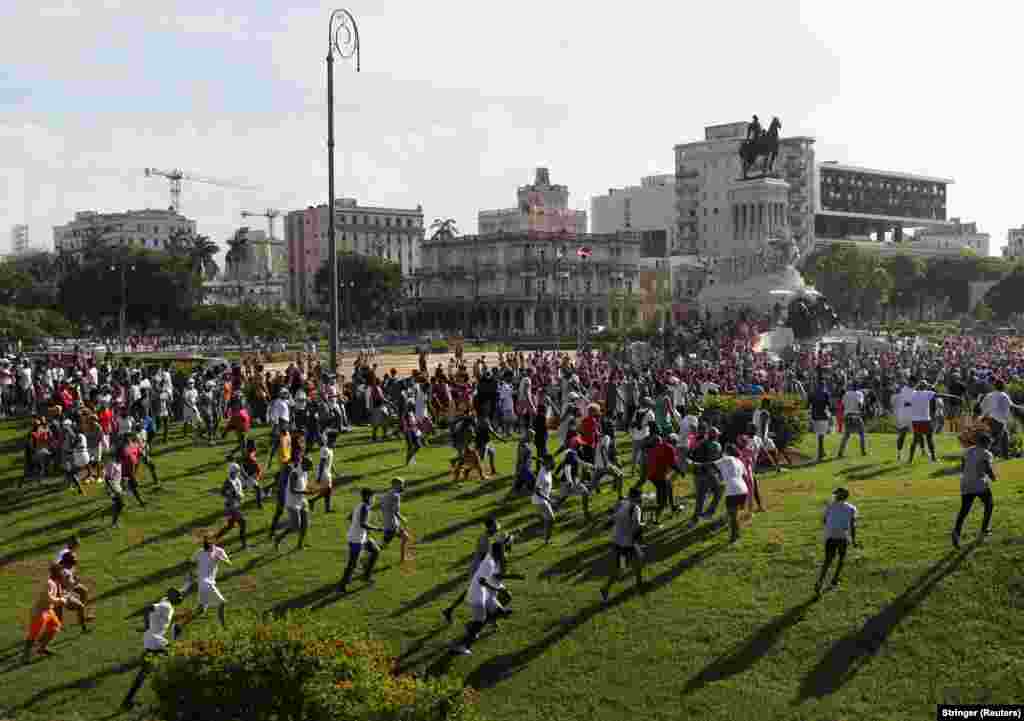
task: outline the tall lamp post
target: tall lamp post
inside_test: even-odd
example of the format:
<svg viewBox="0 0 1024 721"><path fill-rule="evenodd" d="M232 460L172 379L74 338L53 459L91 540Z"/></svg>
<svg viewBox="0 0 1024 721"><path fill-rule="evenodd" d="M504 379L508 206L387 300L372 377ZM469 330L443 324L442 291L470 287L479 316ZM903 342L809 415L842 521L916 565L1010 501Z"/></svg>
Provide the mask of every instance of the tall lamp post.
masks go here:
<svg viewBox="0 0 1024 721"><path fill-rule="evenodd" d="M356 72L360 72L360 44L357 24L351 13L344 9L337 9L331 12L329 23L329 41L327 58L328 152L329 194L328 223L330 266L330 365L332 373L336 371L338 362L338 329L339 321L337 240L335 230L334 145L334 120L333 67L335 51L342 59L355 58Z"/></svg>
<svg viewBox="0 0 1024 721"><path fill-rule="evenodd" d="M111 273L120 269L121 281L121 300L119 314L119 331L121 352L126 353L125 337L126 329L127 296L127 274L128 270L135 271L136 267L134 264L123 261L110 266Z"/></svg>

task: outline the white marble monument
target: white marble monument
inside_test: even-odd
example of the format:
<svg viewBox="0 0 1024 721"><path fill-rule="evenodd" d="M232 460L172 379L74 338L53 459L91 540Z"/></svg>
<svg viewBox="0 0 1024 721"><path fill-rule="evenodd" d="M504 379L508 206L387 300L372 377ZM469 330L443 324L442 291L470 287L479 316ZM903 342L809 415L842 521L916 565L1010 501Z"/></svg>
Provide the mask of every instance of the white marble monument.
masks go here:
<svg viewBox="0 0 1024 721"><path fill-rule="evenodd" d="M710 282L698 296L698 304L717 318L729 309L734 311L747 307L773 317L777 306L784 311L795 297L818 295L817 291L808 286L795 266L799 254L788 225L788 183L774 177L736 182L729 192L730 212L734 241L731 253L715 260Z"/></svg>

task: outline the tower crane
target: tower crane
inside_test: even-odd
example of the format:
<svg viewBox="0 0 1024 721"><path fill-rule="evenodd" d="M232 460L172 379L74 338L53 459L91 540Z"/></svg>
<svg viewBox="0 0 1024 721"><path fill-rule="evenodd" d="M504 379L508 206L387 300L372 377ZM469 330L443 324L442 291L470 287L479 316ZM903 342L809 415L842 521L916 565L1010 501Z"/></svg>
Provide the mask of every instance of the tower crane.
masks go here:
<svg viewBox="0 0 1024 721"><path fill-rule="evenodd" d="M268 239L265 245L263 256L264 271L268 276L273 274L274 270L273 255L273 250L274 246L283 245L274 238L274 228L276 219L282 214L279 209L269 208L261 212L241 210L241 218L258 217L266 217L268 224Z"/></svg>
<svg viewBox="0 0 1024 721"><path fill-rule="evenodd" d="M180 211L181 191L182 181L197 182L227 188L243 190L257 190L257 187L202 177L176 169L168 171L148 167L144 169L146 177L160 176L169 179L170 185L171 209L176 212Z"/></svg>

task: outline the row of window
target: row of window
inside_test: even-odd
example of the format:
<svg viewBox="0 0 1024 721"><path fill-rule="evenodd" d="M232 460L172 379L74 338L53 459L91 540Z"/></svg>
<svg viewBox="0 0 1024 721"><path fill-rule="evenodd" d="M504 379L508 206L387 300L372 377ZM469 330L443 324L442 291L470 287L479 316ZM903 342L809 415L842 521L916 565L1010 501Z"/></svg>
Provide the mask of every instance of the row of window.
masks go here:
<svg viewBox="0 0 1024 721"><path fill-rule="evenodd" d="M897 192L920 193L928 195L945 195L945 186L932 183L920 183L893 181L879 178L865 178L858 176L848 176L844 174L824 174L822 180L825 185L847 186L885 190L889 190Z"/></svg>

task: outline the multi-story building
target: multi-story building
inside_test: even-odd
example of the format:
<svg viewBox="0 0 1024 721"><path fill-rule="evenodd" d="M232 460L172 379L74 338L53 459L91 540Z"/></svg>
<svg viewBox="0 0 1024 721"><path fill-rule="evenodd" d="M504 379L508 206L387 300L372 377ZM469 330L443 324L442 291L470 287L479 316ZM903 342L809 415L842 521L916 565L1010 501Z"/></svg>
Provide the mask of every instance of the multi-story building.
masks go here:
<svg viewBox="0 0 1024 721"><path fill-rule="evenodd" d="M737 122L706 127L704 140L675 145L677 213L680 252L722 258L744 249L734 230L735 219L730 216L730 191L742 181L742 171L738 151L746 136L747 122ZM775 169L777 176L789 184L788 199L785 210L789 227L798 246L804 251L813 247L815 201L813 137L780 137Z"/></svg>
<svg viewBox="0 0 1024 721"><path fill-rule="evenodd" d="M203 282L204 304L214 304L234 306L251 305L268 308L280 308L287 305L288 299L286 277L282 276L257 280L221 279Z"/></svg>
<svg viewBox="0 0 1024 721"><path fill-rule="evenodd" d="M418 312L412 323L420 329L458 330L469 334L572 334L595 325L629 326L639 321L639 274L640 238L636 232L601 235L582 234L562 239L539 238L527 232L427 239L423 247L423 265L417 274L414 295Z"/></svg>
<svg viewBox="0 0 1024 721"><path fill-rule="evenodd" d="M30 251L29 227L23 224L13 225L11 232L11 253L14 255L22 255Z"/></svg>
<svg viewBox="0 0 1024 721"><path fill-rule="evenodd" d="M586 234L586 212L569 209L569 188L551 184L547 168L537 168L534 184L518 188L516 208L479 212L479 235L448 237L438 234L424 241L422 266L417 273L413 294L417 310L411 324L421 329L455 330L472 334L573 334L596 325L630 324L639 321L639 263L641 239L637 232Z"/></svg>
<svg viewBox="0 0 1024 721"><path fill-rule="evenodd" d="M92 211L77 212L73 221L65 225L54 227L54 246L57 251L75 252L80 251L86 238L99 233L105 244L131 246L155 249L166 249L170 238L177 232L196 233L196 222L172 210L158 209L147 209L113 213L99 213Z"/></svg>
<svg viewBox="0 0 1024 721"><path fill-rule="evenodd" d="M623 231L636 231L640 233L642 244L642 258L662 258L684 250L679 243L678 218L676 208L676 177L670 173L643 177L639 186L630 186L623 188L610 188L607 194L591 198L591 233L605 234Z"/></svg>
<svg viewBox="0 0 1024 721"><path fill-rule="evenodd" d="M951 226L947 228L943 227L928 227L922 228L915 233L910 244L921 251L933 250L938 252L957 253L964 251L972 251L982 256L990 255L991 238L990 234L979 231L975 222L961 222L960 218L955 217L950 220Z"/></svg>
<svg viewBox="0 0 1024 721"><path fill-rule="evenodd" d="M828 161L820 164L817 169L820 202L815 210L815 236L820 239L902 242L904 230L915 229L919 232L945 234L955 231L954 222L947 220L947 186L953 183L951 179L892 171L870 169Z"/></svg>
<svg viewBox="0 0 1024 721"><path fill-rule="evenodd" d="M1003 250L1003 256L1008 259L1020 259L1024 258L1024 225L1020 228L1011 228L1008 232L1007 244Z"/></svg>
<svg viewBox="0 0 1024 721"><path fill-rule="evenodd" d="M517 193L517 206L513 208L480 211L478 215L478 233L483 236L504 233L527 233L536 238L559 237L583 234L587 232L587 215L585 211L573 210L568 207L569 193L567 186L551 184L549 170L545 168L536 168L535 183L519 187Z"/></svg>
<svg viewBox="0 0 1024 721"><path fill-rule="evenodd" d="M424 234L422 205L407 209L360 205L354 198L342 198L335 201L335 232L339 251L375 256L399 264L404 277L411 277L420 265L420 247ZM329 257L328 208L325 204L288 213L285 219L285 242L287 247L290 303L295 308L303 312L320 308L322 304L315 287L315 275Z"/></svg>

